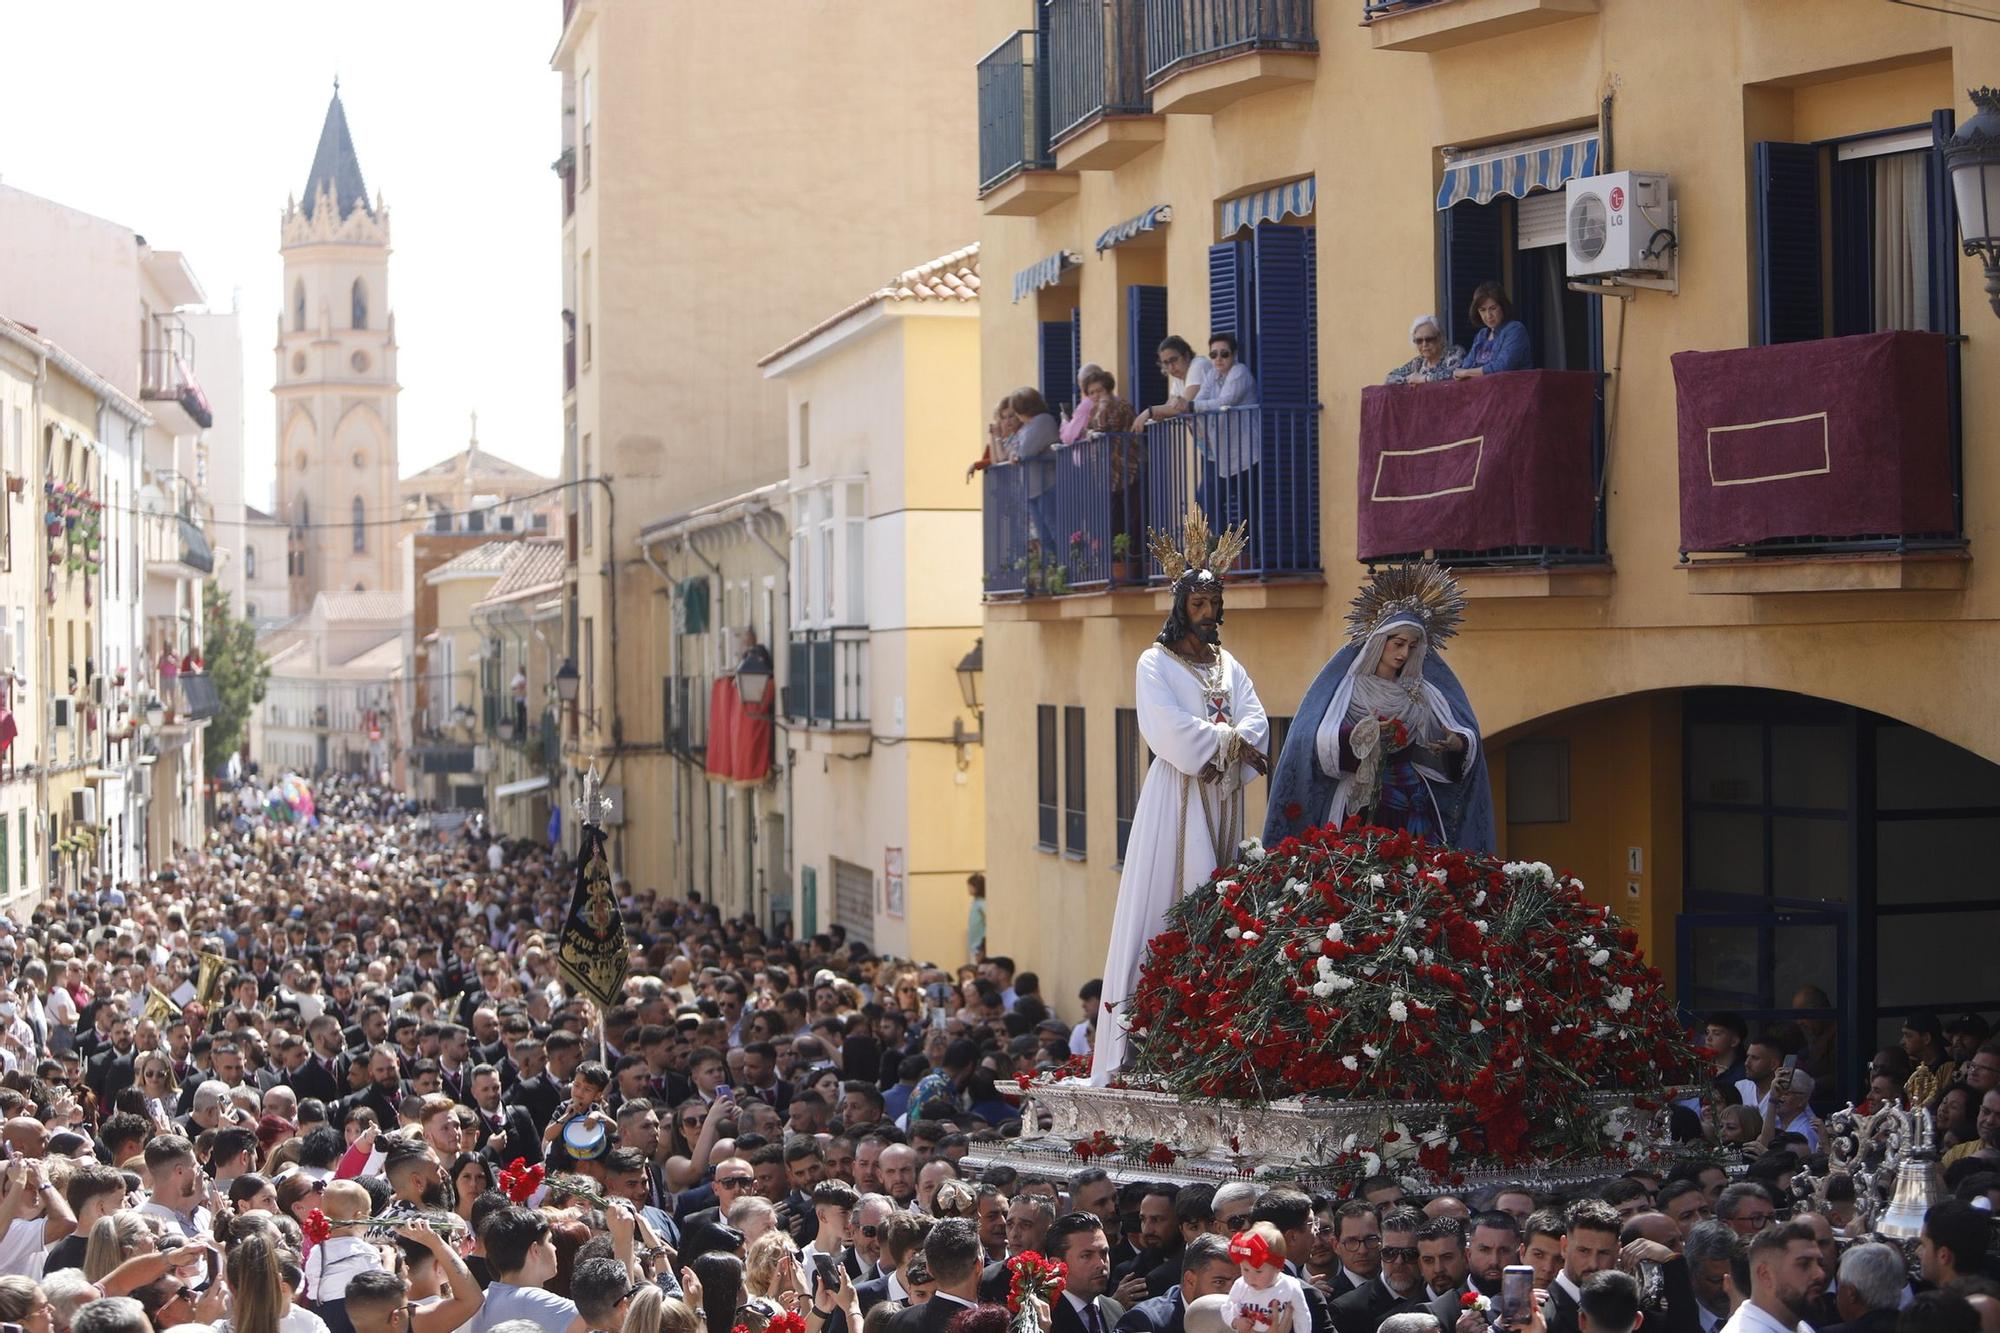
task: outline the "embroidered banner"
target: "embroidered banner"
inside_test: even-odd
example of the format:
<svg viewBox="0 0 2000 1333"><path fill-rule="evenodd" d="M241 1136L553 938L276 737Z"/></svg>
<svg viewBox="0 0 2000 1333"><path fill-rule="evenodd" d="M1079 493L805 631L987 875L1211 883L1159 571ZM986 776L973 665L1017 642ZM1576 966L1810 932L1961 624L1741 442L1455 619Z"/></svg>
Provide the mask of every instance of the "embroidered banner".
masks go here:
<svg viewBox="0 0 2000 1333"><path fill-rule="evenodd" d="M591 998L605 1009L618 1003L627 968L627 943L604 851L605 835L599 826L587 822L582 826L575 888L560 939L558 966L563 980L575 990Z"/></svg>
<svg viewBox="0 0 2000 1333"><path fill-rule="evenodd" d="M1954 532L1945 339L1928 331L1884 333L1710 352L1681 352L1672 358L1677 390L1681 547L1687 551L1727 550L1766 540L1948 535Z"/></svg>
<svg viewBox="0 0 2000 1333"><path fill-rule="evenodd" d="M1358 558L1368 560L1433 552L1481 552L1513 547L1588 548L1593 541L1595 497L1591 462L1597 376L1589 372L1522 371L1446 383L1365 388L1362 399L1358 483Z"/></svg>

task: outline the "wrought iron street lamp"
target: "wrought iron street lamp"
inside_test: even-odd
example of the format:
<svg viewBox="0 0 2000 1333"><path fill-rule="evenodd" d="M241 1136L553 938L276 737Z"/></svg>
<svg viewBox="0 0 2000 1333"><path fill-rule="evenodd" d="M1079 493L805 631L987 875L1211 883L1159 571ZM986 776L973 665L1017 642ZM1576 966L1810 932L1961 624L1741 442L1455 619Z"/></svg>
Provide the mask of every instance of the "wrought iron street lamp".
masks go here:
<svg viewBox="0 0 2000 1333"><path fill-rule="evenodd" d="M1969 93L1977 111L1941 149L1952 184L1965 255L1980 257L1984 269L1987 295L1996 315L2000 315L2000 90L1984 86Z"/></svg>

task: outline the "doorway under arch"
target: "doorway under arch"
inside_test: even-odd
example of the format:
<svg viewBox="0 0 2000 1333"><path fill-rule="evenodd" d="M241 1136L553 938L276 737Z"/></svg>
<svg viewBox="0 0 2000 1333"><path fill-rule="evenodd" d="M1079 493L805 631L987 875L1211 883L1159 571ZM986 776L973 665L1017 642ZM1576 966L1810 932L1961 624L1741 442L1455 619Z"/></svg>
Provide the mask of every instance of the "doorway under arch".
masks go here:
<svg viewBox="0 0 2000 1333"><path fill-rule="evenodd" d="M1755 1030L1778 1024L1834 1024L1831 1041L1808 1058L1829 1076L1816 1101L1835 1103L1863 1095L1865 1065L1879 1047L1895 1045L1905 1016L2000 1011L2000 977L1987 964L1991 939L2000 938L2000 907L1982 853L2000 840L2000 766L1925 730L1852 705L1764 688L1702 687L1615 699L1532 722L1493 739L1497 795L1505 814L1507 854L1574 869L1598 899L1637 923L1688 1013L1736 1012Z"/></svg>

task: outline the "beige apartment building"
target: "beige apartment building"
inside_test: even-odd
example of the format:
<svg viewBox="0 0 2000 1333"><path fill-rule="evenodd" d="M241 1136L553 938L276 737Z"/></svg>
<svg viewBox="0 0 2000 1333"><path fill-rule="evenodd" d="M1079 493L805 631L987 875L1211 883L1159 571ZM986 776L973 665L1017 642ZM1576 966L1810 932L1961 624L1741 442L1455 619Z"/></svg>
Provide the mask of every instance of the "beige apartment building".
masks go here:
<svg viewBox="0 0 2000 1333"><path fill-rule="evenodd" d="M676 521L787 480L785 388L760 376L758 358L919 257L947 254L977 232L978 206L965 172L974 150L974 9L915 0L757 0L721 7L615 0L573 0L551 60L562 77L559 174L563 227L566 567L562 637L578 680L563 721L565 837L574 841L570 804L590 766L620 793L621 824L611 843L615 866L641 891L712 893L727 911L791 903L781 758L760 786L709 784L702 755L676 736L670 699L705 700L727 651L679 652L676 628L690 624L688 600L741 619L714 628L753 629L784 669L786 566L784 532L751 500L730 523L737 540L720 555L696 556L719 540L707 518L680 528ZM669 542L642 548L637 538L648 527Z"/></svg>

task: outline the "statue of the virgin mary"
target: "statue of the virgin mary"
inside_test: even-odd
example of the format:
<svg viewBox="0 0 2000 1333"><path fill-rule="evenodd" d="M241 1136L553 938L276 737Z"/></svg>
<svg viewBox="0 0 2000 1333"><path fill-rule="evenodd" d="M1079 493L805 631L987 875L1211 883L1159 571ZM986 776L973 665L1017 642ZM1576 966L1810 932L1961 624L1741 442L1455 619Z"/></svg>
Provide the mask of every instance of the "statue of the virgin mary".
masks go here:
<svg viewBox="0 0 2000 1333"><path fill-rule="evenodd" d="M1348 616L1349 641L1324 668L1301 702L1272 776L1265 846L1324 823L1340 827L1356 816L1365 824L1407 831L1435 843L1492 853L1496 840L1493 808L1480 730L1464 690L1441 656L1442 644L1457 630L1465 600L1449 572L1429 561L1384 568L1360 591Z"/></svg>

